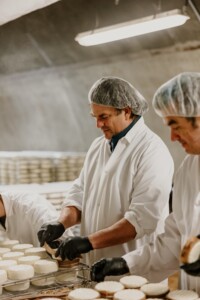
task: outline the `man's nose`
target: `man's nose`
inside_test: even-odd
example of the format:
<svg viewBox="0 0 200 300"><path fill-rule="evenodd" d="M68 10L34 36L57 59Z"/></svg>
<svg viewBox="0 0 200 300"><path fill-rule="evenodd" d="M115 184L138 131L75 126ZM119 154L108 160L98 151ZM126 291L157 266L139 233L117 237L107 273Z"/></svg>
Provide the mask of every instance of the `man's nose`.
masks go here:
<svg viewBox="0 0 200 300"><path fill-rule="evenodd" d="M175 132L172 128L171 130L171 140L174 141L179 140L179 135L176 133Z"/></svg>
<svg viewBox="0 0 200 300"><path fill-rule="evenodd" d="M101 120L97 119L96 122L96 124L97 128L101 128L104 124L105 123Z"/></svg>

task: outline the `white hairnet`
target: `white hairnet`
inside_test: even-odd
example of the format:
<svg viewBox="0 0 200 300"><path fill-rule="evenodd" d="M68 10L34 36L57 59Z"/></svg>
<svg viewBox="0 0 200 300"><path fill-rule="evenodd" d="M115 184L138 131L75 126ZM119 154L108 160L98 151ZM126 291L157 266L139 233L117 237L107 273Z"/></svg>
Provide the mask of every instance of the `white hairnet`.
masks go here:
<svg viewBox="0 0 200 300"><path fill-rule="evenodd" d="M170 80L161 86L156 92L153 98L153 106L157 114L162 117L172 116L191 117L200 116L200 73L194 72L184 72L174 77Z"/></svg>
<svg viewBox="0 0 200 300"><path fill-rule="evenodd" d="M132 113L136 115L143 115L148 109L148 104L144 97L127 81L120 78L114 77L103 77L95 82L91 88L88 95L89 102L101 105L112 107L119 109L122 109L126 107L130 107L132 109Z"/></svg>

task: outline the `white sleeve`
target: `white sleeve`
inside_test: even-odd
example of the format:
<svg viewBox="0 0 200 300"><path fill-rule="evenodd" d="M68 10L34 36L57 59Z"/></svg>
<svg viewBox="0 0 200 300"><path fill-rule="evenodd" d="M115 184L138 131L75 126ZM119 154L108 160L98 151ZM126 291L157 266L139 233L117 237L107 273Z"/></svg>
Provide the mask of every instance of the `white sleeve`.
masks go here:
<svg viewBox="0 0 200 300"><path fill-rule="evenodd" d="M174 166L172 158L167 148L159 141L152 146L151 145L142 153L139 160L137 163L137 169L132 170L136 173L134 177L132 199L129 208L124 217L135 227L137 234L136 239L143 237L145 234L149 235L157 229L157 234L163 233L164 219L169 215L169 196L172 185L172 179L174 170ZM157 227L159 220L162 225Z"/></svg>
<svg viewBox="0 0 200 300"><path fill-rule="evenodd" d="M63 202L62 208L68 206L75 206L78 210L82 211L82 203L84 186L83 181L84 183L83 174L84 173L83 169L82 169L78 178L74 181L72 186L71 186L67 192L66 197L66 198Z"/></svg>
<svg viewBox="0 0 200 300"><path fill-rule="evenodd" d="M179 258L181 250L181 237L172 213L168 217L165 222L165 233L158 235L154 243L152 244L147 244L139 249L129 253L123 256L124 260L125 259L130 270L130 273L146 277L148 279L152 282L159 282L163 280L178 270L179 266Z"/></svg>

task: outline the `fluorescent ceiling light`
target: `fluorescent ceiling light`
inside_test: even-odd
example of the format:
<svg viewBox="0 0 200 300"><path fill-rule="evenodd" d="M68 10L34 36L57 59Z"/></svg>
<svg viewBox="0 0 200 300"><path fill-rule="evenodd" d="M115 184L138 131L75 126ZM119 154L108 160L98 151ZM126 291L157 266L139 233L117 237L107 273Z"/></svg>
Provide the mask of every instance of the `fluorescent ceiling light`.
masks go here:
<svg viewBox="0 0 200 300"><path fill-rule="evenodd" d="M101 44L122 39L140 35L161 30L170 28L182 25L190 18L183 14L181 10L177 9L174 10L158 14L144 18L115 25L101 28L81 33L76 36L75 39L79 44L85 46L89 46Z"/></svg>

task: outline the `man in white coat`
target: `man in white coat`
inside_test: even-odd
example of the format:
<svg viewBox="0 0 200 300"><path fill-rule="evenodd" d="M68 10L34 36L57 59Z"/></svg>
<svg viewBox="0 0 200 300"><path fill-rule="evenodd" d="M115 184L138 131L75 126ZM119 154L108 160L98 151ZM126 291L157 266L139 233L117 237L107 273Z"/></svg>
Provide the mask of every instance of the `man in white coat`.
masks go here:
<svg viewBox="0 0 200 300"><path fill-rule="evenodd" d="M152 282L160 281L166 278L179 269L180 263L180 256L181 250L189 238L199 235L200 231L200 73L190 73L186 72L178 75L160 87L154 95L153 104L156 113L163 118L165 124L171 128L171 140L180 142L182 146L188 154L182 163L175 177L173 192L173 213L166 219L165 228L165 232L157 237L154 243L146 245L121 257L110 259L103 259L93 265L91 273L92 280L99 281L103 280L106 275L121 275L127 272L147 277ZM181 269L180 288L194 290L200 294L200 264L200 260L191 264L186 264L181 266L186 272Z"/></svg>
<svg viewBox="0 0 200 300"><path fill-rule="evenodd" d="M57 220L59 213L53 205L47 200L42 196L37 194L11 191L6 192L1 192L0 199L0 231L3 232L6 238L17 240L21 243L29 243L35 246L39 246L39 242L37 237L37 233L42 224L49 221L53 220Z"/></svg>
<svg viewBox="0 0 200 300"><path fill-rule="evenodd" d="M172 158L167 148L161 139L146 126L142 116L148 109L147 101L130 83L120 78L112 77L105 77L97 81L92 87L89 93L89 100L92 116L96 121L96 126L102 130L103 135L94 140L88 152L80 175L69 190L58 222L44 225L37 234L42 246L45 242L50 243L61 235L66 228L81 222L81 236L65 239L59 247L56 254L61 256L63 260L66 258L71 260L79 256L83 253L87 253L84 257L84 262L90 265L95 261L103 257L117 256L125 254L149 241L153 241L156 233L163 231L164 218L168 215L169 197L172 181L174 166Z"/></svg>

